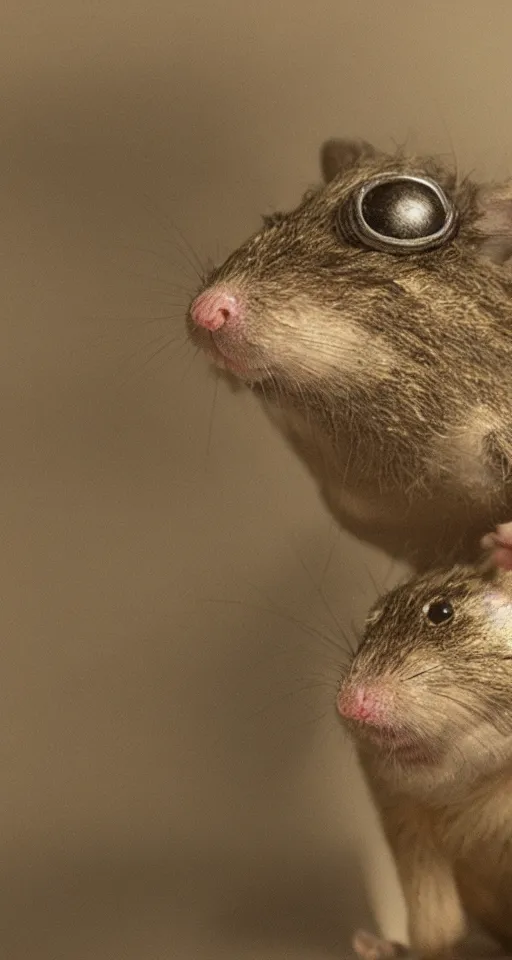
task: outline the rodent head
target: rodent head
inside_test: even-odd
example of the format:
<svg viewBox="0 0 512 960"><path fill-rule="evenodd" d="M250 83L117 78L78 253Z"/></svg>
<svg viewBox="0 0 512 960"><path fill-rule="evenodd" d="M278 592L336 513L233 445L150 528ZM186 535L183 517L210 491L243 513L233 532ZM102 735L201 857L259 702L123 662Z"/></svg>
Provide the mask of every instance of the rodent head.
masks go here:
<svg viewBox="0 0 512 960"><path fill-rule="evenodd" d="M394 589L375 604L368 617L360 646L339 686L337 710L363 748L370 751L385 777L435 783L450 781L465 784L512 761L512 572L489 568L457 565L449 570L421 575Z"/></svg>
<svg viewBox="0 0 512 960"><path fill-rule="evenodd" d="M393 156L377 152L367 143L340 140L327 142L321 150L325 186L309 191L295 210L264 218L263 227L207 277L190 310L188 319L191 335L221 366L225 365L247 381L272 378L291 390L297 385L321 390L326 380L346 387L363 374L377 380L393 375L401 357L419 365L436 365L446 350L444 326L449 340L456 337L462 314L470 300L473 310L485 311L485 301L499 281L487 258L502 262L512 253L512 191L505 187L483 189L468 180L458 183L456 175L432 158L410 158L400 152ZM375 250L375 239L360 239L354 217L358 190L377 178L396 175L430 177L456 212L457 227L440 245L424 250L406 247L405 256L398 254L391 234L396 233L396 214L413 209L409 226L421 236L442 229L446 219L432 188L419 186L427 206L422 220L421 200L415 182L391 184L385 197L380 188L366 196L368 222L390 238ZM420 222L413 221L419 200ZM436 304L445 320L440 328Z"/></svg>
<svg viewBox="0 0 512 960"><path fill-rule="evenodd" d="M486 438L495 436L510 386L501 374L505 357L511 350L512 277L506 263L512 252L512 184L484 187L456 175L435 159L382 154L365 142L334 140L322 147L323 186L309 191L295 210L263 219L263 227L208 276L191 305L187 320L190 336L216 363L276 402L285 402L326 433L329 442L348 430L354 457L361 457L365 468L385 486L385 470L395 477L397 459L406 464L408 479L401 478L401 486L414 485L423 470L411 462L411 450L434 475L471 474L468 462L477 463ZM384 191L370 191L367 224L390 236L399 232L405 215L405 231L427 235L439 230L438 243L421 251L368 240L356 215L359 191L379 177L430 177L456 218L444 237L445 211L434 188L396 180Z"/></svg>

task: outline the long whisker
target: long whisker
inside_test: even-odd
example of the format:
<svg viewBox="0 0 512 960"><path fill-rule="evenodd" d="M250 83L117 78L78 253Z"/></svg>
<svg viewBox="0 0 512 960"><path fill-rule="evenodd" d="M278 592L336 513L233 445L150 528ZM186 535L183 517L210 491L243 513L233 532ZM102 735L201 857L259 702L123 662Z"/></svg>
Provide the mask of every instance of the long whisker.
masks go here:
<svg viewBox="0 0 512 960"><path fill-rule="evenodd" d="M317 639L321 640L325 644L333 646L337 654L347 655L347 651L342 648L335 645L333 640L320 632L309 624L305 623L278 609L274 610L270 610L262 605L236 599L228 599L208 598L205 602L211 603L244 606L267 613L271 613L285 621L291 623L300 629L305 633Z"/></svg>
<svg viewBox="0 0 512 960"><path fill-rule="evenodd" d="M338 654L341 650L344 654L348 654L347 650L341 646L337 638L319 631L317 627L313 627L309 622L307 625L309 629L327 644L329 644ZM283 612L281 607L273 600L267 596L265 598L272 606L276 611L282 615ZM285 612L285 616L291 621L296 620L287 612ZM261 594L261 589L256 585L252 584L253 588L254 589ZM343 638L348 643L347 637L342 633ZM349 643L348 645L351 653L353 653Z"/></svg>
<svg viewBox="0 0 512 960"><path fill-rule="evenodd" d="M180 289L180 285L173 280L148 273L141 273L137 271L132 267L125 267L120 263L116 261L116 270L121 273L126 275L131 278L146 280L151 280L157 283L163 284L165 288L169 290L173 288ZM190 285L197 285L197 271L186 260L189 270L195 271L190 275L184 264L179 262L179 260L169 260L169 267L179 270L188 278ZM181 287L188 296L190 296L190 288ZM112 254L112 249L110 246L106 248ZM177 246L178 253L181 252Z"/></svg>
<svg viewBox="0 0 512 960"><path fill-rule="evenodd" d="M406 682L437 670L441 669L443 665L442 664L438 664L420 671L409 676L404 678L402 682Z"/></svg>
<svg viewBox="0 0 512 960"><path fill-rule="evenodd" d="M347 635L347 642L352 653L355 657L360 640L356 626L354 621L351 617L350 625L352 632L352 637L354 641L354 646Z"/></svg>
<svg viewBox="0 0 512 960"><path fill-rule="evenodd" d="M296 548L293 549L299 562L310 580L323 603L333 622L335 627L348 644L349 642L345 632L338 619L334 613L326 597L321 584L319 585L314 578L305 562Z"/></svg>
<svg viewBox="0 0 512 960"><path fill-rule="evenodd" d="M123 383L124 387L133 378L134 380L144 372L147 367L155 358L172 345L181 340L183 346L186 342L182 338L170 337L166 334L163 334L148 343L146 343L142 349L146 349L152 345L159 344L144 360L141 366L130 374L128 374L126 379ZM126 366L141 352L141 348L131 354L124 362Z"/></svg>
<svg viewBox="0 0 512 960"><path fill-rule="evenodd" d="M296 696L301 693L308 692L309 688L308 686L300 688L301 687L290 690L285 693L267 700L262 706L248 715L247 719L253 720L263 715L272 709L279 706L291 698ZM315 706L311 702L308 706Z"/></svg>
<svg viewBox="0 0 512 960"><path fill-rule="evenodd" d="M215 376L214 379L214 383L212 403L208 425L207 442L205 462L205 469L206 469L209 461L213 431L213 426L218 394L219 377Z"/></svg>
<svg viewBox="0 0 512 960"><path fill-rule="evenodd" d="M179 380L177 385L178 389L179 389L188 377L195 362L200 352L200 347L195 347L193 351L192 356L188 364L183 371L182 375Z"/></svg>
<svg viewBox="0 0 512 960"><path fill-rule="evenodd" d="M499 732L500 731L495 718L490 712L486 712L484 708L477 707L473 704L470 704L449 694L436 690L431 691L434 696L451 701L464 710L468 715L473 715L486 723L488 723Z"/></svg>
<svg viewBox="0 0 512 960"><path fill-rule="evenodd" d="M321 573L320 578L320 585L323 585L324 580L327 575L331 562L332 558L334 554L334 549L336 545L334 538L333 538ZM331 534L334 523L333 519L331 519L331 525L330 530Z"/></svg>
<svg viewBox="0 0 512 960"><path fill-rule="evenodd" d="M184 250L181 251L189 264L202 282L204 274L204 267L197 253L182 232L170 218L160 210L156 206L152 198L146 193L144 193L145 198L151 206L153 215L158 222L167 230L170 226L180 238L189 252L188 256Z"/></svg>
<svg viewBox="0 0 512 960"><path fill-rule="evenodd" d="M364 562L364 566L367 574L370 580L375 591L377 598L383 591L379 587L377 583L367 562Z"/></svg>

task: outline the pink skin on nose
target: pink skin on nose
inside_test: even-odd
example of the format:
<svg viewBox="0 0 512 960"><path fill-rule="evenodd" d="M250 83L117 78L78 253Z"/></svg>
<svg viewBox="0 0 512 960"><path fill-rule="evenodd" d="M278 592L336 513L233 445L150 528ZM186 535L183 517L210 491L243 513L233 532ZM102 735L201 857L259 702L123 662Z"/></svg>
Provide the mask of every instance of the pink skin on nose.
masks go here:
<svg viewBox="0 0 512 960"><path fill-rule="evenodd" d="M376 691L361 686L348 690L341 690L337 698L337 708L340 715L346 719L367 723L373 726L387 726L382 700Z"/></svg>
<svg viewBox="0 0 512 960"><path fill-rule="evenodd" d="M213 333L217 331L225 325L231 328L240 322L242 315L242 309L240 301L234 294L214 288L201 294L193 301L190 312L195 324Z"/></svg>
<svg viewBox="0 0 512 960"><path fill-rule="evenodd" d="M396 713L391 691L382 688L358 686L350 687L341 688L337 698L337 708L340 716L347 720L354 721L361 725L360 733L377 747L391 749L402 762L409 764L418 763L422 764L434 762L439 751L429 745L422 744L410 729L399 721Z"/></svg>

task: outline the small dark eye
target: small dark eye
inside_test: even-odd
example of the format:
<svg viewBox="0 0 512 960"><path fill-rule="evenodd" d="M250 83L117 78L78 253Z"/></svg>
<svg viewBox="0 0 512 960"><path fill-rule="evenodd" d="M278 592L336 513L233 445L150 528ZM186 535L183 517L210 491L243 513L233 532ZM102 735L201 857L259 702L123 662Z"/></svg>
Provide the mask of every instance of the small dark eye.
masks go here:
<svg viewBox="0 0 512 960"><path fill-rule="evenodd" d="M436 601L426 604L423 610L429 622L433 625L437 626L445 623L452 619L454 612L454 608L450 602L442 599L443 600Z"/></svg>
<svg viewBox="0 0 512 960"><path fill-rule="evenodd" d="M428 178L395 174L372 179L357 189L347 199L338 213L338 229L346 237L374 249L406 253L435 248L451 239L456 231L458 220L455 208L438 185Z"/></svg>

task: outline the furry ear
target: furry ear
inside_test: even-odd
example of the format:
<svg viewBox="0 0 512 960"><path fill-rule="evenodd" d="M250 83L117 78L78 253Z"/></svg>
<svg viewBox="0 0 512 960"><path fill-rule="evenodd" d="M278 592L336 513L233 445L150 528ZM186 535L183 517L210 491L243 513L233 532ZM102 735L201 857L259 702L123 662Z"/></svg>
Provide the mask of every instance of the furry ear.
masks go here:
<svg viewBox="0 0 512 960"><path fill-rule="evenodd" d="M368 159L376 156L377 152L373 146L364 140L338 139L331 139L323 143L320 152L320 163L324 181L328 183L340 173L354 166L364 159Z"/></svg>
<svg viewBox="0 0 512 960"><path fill-rule="evenodd" d="M481 253L497 264L504 264L512 255L512 178L503 183L494 185L485 185L481 187L477 195L477 205L478 219L476 223L476 230L481 239Z"/></svg>

